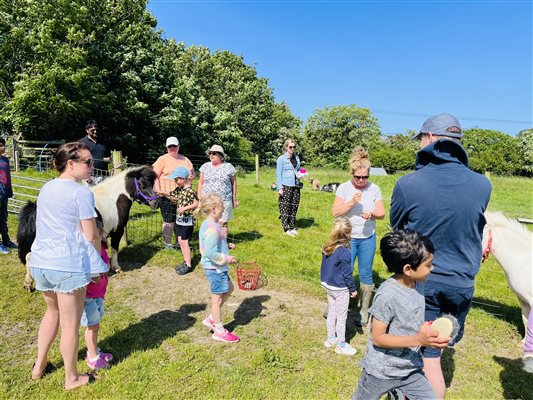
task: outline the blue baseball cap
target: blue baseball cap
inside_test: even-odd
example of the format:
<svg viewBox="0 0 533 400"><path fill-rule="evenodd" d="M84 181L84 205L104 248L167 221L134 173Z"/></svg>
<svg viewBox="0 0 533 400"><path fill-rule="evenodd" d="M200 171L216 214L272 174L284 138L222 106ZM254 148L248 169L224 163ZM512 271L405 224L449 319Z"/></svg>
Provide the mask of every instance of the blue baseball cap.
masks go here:
<svg viewBox="0 0 533 400"><path fill-rule="evenodd" d="M168 176L168 179L184 178L185 179L189 177L189 171L184 167L180 167L182 166L178 167Z"/></svg>
<svg viewBox="0 0 533 400"><path fill-rule="evenodd" d="M463 136L460 123L455 117L451 115L446 113L442 113L428 118L423 124L419 132L412 139L418 139L421 134L426 134L430 133L435 136L444 136L456 138L462 138ZM452 127L458 128L459 132L449 132L448 129Z"/></svg>

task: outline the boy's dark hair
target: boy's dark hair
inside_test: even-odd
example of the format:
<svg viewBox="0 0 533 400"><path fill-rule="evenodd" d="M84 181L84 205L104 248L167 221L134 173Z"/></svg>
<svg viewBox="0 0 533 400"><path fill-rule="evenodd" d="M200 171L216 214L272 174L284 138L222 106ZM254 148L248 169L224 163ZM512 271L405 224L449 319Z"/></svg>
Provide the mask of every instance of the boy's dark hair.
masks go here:
<svg viewBox="0 0 533 400"><path fill-rule="evenodd" d="M435 249L430 239L423 235L415 231L409 230L395 230L385 235L380 242L380 249L382 258L389 272L403 274L403 267L408 264L411 266L411 269L416 270L423 261L428 258L429 253L433 254Z"/></svg>
<svg viewBox="0 0 533 400"><path fill-rule="evenodd" d="M5 138L1 137L0 138L0 144L5 146L6 142Z"/></svg>

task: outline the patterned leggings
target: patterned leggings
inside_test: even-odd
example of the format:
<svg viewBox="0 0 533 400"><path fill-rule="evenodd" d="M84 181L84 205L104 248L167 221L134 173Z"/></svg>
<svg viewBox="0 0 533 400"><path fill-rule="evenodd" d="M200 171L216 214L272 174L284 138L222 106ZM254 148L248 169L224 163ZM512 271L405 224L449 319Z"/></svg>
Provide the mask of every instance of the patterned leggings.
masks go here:
<svg viewBox="0 0 533 400"><path fill-rule="evenodd" d="M278 201L281 222L284 231L295 229L296 217L299 205L300 199L300 188L291 186L283 186L283 196L279 196Z"/></svg>
<svg viewBox="0 0 533 400"><path fill-rule="evenodd" d="M327 327L327 334L329 338L336 337L338 342L344 342L345 340L346 323L350 296L349 290L333 290L327 289L328 306Z"/></svg>

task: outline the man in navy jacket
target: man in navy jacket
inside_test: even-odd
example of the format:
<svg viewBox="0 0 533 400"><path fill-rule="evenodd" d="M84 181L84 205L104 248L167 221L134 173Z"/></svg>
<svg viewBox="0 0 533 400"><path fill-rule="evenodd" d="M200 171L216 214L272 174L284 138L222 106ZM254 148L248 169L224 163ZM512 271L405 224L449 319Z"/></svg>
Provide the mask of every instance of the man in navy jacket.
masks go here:
<svg viewBox="0 0 533 400"><path fill-rule="evenodd" d="M482 252L482 233L485 222L484 214L490 198L492 188L488 179L481 175L470 170L467 153L460 143L463 135L459 121L449 114L440 114L428 118L415 138L420 140L420 150L417 156L415 172L402 177L396 182L391 199L390 222L393 229L412 229L430 238L436 249L433 263L434 268L423 288L426 301L425 321L434 320L444 314L453 314L460 322L460 330L454 341L456 344L463 336L465 319L470 307L474 290L474 281L480 267ZM445 397L446 389L440 361L441 350L433 348L423 348L424 370L439 400Z"/></svg>

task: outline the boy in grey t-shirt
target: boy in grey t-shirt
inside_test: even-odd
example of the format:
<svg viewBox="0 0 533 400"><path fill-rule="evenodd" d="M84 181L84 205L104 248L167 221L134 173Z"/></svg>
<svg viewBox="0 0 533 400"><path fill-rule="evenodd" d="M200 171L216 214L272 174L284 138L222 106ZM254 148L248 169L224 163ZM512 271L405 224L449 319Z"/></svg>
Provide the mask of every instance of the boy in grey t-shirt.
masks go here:
<svg viewBox="0 0 533 400"><path fill-rule="evenodd" d="M363 400L378 399L387 392L396 388L410 399L435 399L435 395L422 370L423 365L420 346L430 346L440 348L446 347L450 338L438 338L438 331L431 328L429 322L424 322L425 299L417 290L417 282L424 282L432 269L433 254L435 250L430 240L417 232L405 230L396 230L383 237L380 243L381 255L388 269L394 275L381 285L376 294L370 313L372 317L370 335L367 345L367 352L362 362L363 371L359 380L357 389L351 400Z"/></svg>

